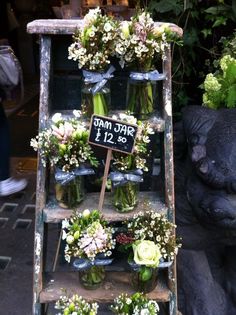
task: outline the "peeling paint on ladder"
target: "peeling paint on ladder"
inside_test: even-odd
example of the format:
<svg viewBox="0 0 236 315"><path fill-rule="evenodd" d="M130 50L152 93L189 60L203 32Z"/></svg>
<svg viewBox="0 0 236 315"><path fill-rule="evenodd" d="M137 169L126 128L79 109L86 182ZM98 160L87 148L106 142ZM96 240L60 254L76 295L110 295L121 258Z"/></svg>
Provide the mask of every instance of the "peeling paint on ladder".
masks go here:
<svg viewBox="0 0 236 315"><path fill-rule="evenodd" d="M165 110L168 116L171 116L172 112L172 108L170 100L169 99L166 103L165 108Z"/></svg>
<svg viewBox="0 0 236 315"><path fill-rule="evenodd" d="M38 257L40 255L41 249L41 235L38 233L36 233L35 236L35 253Z"/></svg>

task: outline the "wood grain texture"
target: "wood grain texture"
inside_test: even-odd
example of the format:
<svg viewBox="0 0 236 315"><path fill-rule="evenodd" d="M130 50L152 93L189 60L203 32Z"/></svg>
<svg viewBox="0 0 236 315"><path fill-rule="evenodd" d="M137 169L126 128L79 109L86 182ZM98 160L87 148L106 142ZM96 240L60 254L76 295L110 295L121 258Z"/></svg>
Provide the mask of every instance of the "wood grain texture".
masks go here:
<svg viewBox="0 0 236 315"><path fill-rule="evenodd" d="M58 299L63 294L62 288L66 290L69 296L76 294L80 295L88 301L101 303L109 303L113 301L115 297L119 295L122 292L132 294L136 292L131 288L130 283L131 280L129 272L106 272L106 278L104 283L99 289L95 290L87 290L83 288L80 284L79 279L78 272L59 272L57 273L51 273L46 275L45 280L46 278L45 285L40 295L40 302L45 303L52 302ZM170 292L164 283L160 279L157 286L153 291L148 294L148 297L157 301L168 302L170 298Z"/></svg>
<svg viewBox="0 0 236 315"><path fill-rule="evenodd" d="M27 32L33 34L33 33L42 34L72 34L74 33L76 29L81 28L83 25L83 20L81 19L42 19L38 20L35 20L27 24ZM181 37L183 36L183 29L178 26L172 23L156 22L155 23L155 27L160 27L164 25L165 26L170 28L170 29Z"/></svg>
<svg viewBox="0 0 236 315"><path fill-rule="evenodd" d="M164 203L161 199L156 192L139 192L139 202L135 210L127 213L123 213L117 212L112 204L112 194L107 192L106 191L105 198L102 212L106 220L113 222L116 221L122 221L129 218L133 217L135 213L147 211L152 209L161 213L166 214L168 210ZM44 211L44 222L49 223L58 223L65 218L69 218L72 213L72 209L66 209L60 208L54 200L51 200L47 205ZM85 199L77 209L78 211L82 211L85 209L97 209L99 200L99 193L88 193Z"/></svg>

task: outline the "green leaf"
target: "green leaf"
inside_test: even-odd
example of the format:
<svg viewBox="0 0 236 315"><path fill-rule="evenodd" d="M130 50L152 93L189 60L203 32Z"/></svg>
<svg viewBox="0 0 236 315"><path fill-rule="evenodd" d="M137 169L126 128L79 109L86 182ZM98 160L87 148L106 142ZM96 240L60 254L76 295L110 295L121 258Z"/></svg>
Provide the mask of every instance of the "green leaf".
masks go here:
<svg viewBox="0 0 236 315"><path fill-rule="evenodd" d="M178 2L180 1L174 0L161 0L158 2L153 0L149 6L150 10L154 9L155 11L160 13L173 12L177 15L179 15L183 10L183 5Z"/></svg>
<svg viewBox="0 0 236 315"><path fill-rule="evenodd" d="M232 85L228 90L227 103L227 107L230 108L235 108L236 106L236 84Z"/></svg>
<svg viewBox="0 0 236 315"><path fill-rule="evenodd" d="M232 0L232 11L234 19L232 20L236 21L236 0Z"/></svg>
<svg viewBox="0 0 236 315"><path fill-rule="evenodd" d="M204 38L205 38L210 35L212 34L212 30L210 29L205 29L201 30L201 32L204 36Z"/></svg>
<svg viewBox="0 0 236 315"><path fill-rule="evenodd" d="M228 85L230 85L234 83L236 83L236 63L230 63L225 73L225 80L226 80Z"/></svg>
<svg viewBox="0 0 236 315"><path fill-rule="evenodd" d="M226 12L228 8L227 7L226 5L217 5L219 6L214 6L209 8L205 10L204 11L209 14L216 15L217 15L223 12Z"/></svg>
<svg viewBox="0 0 236 315"><path fill-rule="evenodd" d="M183 40L184 40L184 44L185 46L189 46L193 47L194 45L198 44L199 40L197 32L198 31L194 28L188 28L190 29L186 29L184 33Z"/></svg>
<svg viewBox="0 0 236 315"><path fill-rule="evenodd" d="M219 17L218 16L212 26L213 27L217 27L221 25L226 25L227 19L226 17L220 16Z"/></svg>

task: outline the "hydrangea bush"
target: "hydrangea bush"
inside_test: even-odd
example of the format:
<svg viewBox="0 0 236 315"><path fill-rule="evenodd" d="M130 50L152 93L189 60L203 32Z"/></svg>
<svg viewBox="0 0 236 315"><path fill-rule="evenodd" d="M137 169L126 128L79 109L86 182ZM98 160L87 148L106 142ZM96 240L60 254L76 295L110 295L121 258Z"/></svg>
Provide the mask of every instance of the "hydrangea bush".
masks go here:
<svg viewBox="0 0 236 315"><path fill-rule="evenodd" d="M226 108L232 108L236 107L236 59L232 56L228 55L224 55L219 62L219 69L214 73L208 73L203 84L203 87L205 91L203 95L203 104L208 107L215 109L228 107Z"/></svg>

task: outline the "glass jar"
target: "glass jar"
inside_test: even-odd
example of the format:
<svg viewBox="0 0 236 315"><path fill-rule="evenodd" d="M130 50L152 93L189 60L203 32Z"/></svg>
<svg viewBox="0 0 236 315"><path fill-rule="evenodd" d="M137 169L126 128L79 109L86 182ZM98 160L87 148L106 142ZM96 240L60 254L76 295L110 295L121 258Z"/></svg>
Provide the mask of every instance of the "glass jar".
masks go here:
<svg viewBox="0 0 236 315"><path fill-rule="evenodd" d="M64 185L57 183L55 185L55 193L56 199L60 207L65 208L75 208L81 203L84 198L85 194L84 183L84 176L76 176L76 177Z"/></svg>
<svg viewBox="0 0 236 315"><path fill-rule="evenodd" d="M83 82L83 84L81 93L81 110L84 116L90 119L93 114L95 114L105 116L107 116L109 112L111 102L110 85L109 81L107 81L105 85L97 92L93 95L93 90L94 86L98 83L89 83Z"/></svg>
<svg viewBox="0 0 236 315"><path fill-rule="evenodd" d="M82 286L87 289L91 290L96 289L101 286L105 278L105 267L103 266L98 266L94 265L86 269L82 270L79 271L79 279Z"/></svg>
<svg viewBox="0 0 236 315"><path fill-rule="evenodd" d="M148 80L144 81L129 79L127 88L126 107L127 111L129 111L131 115L135 116L137 119L142 120L148 119L153 112L154 110L156 94L156 81L152 81Z"/></svg>
<svg viewBox="0 0 236 315"><path fill-rule="evenodd" d="M158 268L153 268L145 266L140 266L136 267L132 267L131 278L131 282L133 287L135 291L146 293L150 292L155 289L155 288L157 284Z"/></svg>
<svg viewBox="0 0 236 315"><path fill-rule="evenodd" d="M113 204L118 212L128 212L133 210L138 203L139 185L139 183L135 182L129 181L124 184L113 187Z"/></svg>

